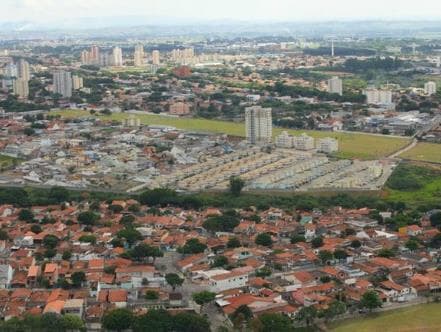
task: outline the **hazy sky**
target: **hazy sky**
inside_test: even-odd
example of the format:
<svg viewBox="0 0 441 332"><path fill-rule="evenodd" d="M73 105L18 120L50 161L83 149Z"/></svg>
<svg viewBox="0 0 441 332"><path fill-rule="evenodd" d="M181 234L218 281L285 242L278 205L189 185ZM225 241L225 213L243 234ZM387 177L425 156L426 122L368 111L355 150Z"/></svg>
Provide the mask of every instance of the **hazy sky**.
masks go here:
<svg viewBox="0 0 441 332"><path fill-rule="evenodd" d="M13 21L30 20L42 22L48 20L89 17L114 16L127 16L132 15L150 17L162 17L186 19L217 19L254 20L296 20L351 19L378 18L384 19L415 18L441 18L441 0L428 0L422 1L406 0L267 0L0 0L0 21Z"/></svg>

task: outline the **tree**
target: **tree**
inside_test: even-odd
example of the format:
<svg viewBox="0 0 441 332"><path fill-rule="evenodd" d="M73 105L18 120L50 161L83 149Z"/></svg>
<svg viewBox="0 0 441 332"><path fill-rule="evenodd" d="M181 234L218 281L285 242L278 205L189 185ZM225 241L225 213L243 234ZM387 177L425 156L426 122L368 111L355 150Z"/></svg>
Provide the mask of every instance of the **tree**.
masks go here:
<svg viewBox="0 0 441 332"><path fill-rule="evenodd" d="M135 229L131 227L126 227L126 228L118 232L117 235L118 238L124 238L131 247L135 242L143 239L143 237L140 232Z"/></svg>
<svg viewBox="0 0 441 332"><path fill-rule="evenodd" d="M360 248L361 246L361 242L358 240L353 240L350 245L352 248Z"/></svg>
<svg viewBox="0 0 441 332"><path fill-rule="evenodd" d="M433 213L430 217L430 221L432 226L434 227L441 228L441 212L435 212L437 213Z"/></svg>
<svg viewBox="0 0 441 332"><path fill-rule="evenodd" d="M99 215L91 211L83 211L85 212L81 212L77 217L77 219L80 224L87 225L94 225L99 219Z"/></svg>
<svg viewBox="0 0 441 332"><path fill-rule="evenodd" d="M314 320L317 316L317 311L315 307L311 306L305 306L301 308L297 314L296 318L297 320L305 322L306 325L309 326L314 322Z"/></svg>
<svg viewBox="0 0 441 332"><path fill-rule="evenodd" d="M136 332L152 331L159 332L168 332L173 330L173 318L166 310L162 309L154 310L149 310L146 314L139 316L135 321L133 325L133 331Z"/></svg>
<svg viewBox="0 0 441 332"><path fill-rule="evenodd" d="M167 283L172 287L173 291L174 291L177 286L181 286L183 284L184 280L185 279L181 279L177 274L173 273L168 273L170 274L166 274L165 278Z"/></svg>
<svg viewBox="0 0 441 332"><path fill-rule="evenodd" d="M0 230L0 240L7 240L9 239L9 235L8 234L5 230L1 229Z"/></svg>
<svg viewBox="0 0 441 332"><path fill-rule="evenodd" d="M67 250L63 252L62 257L63 260L70 260L72 256L72 252L68 250Z"/></svg>
<svg viewBox="0 0 441 332"><path fill-rule="evenodd" d="M36 234L38 234L42 232L42 230L41 226L37 224L33 224L31 227L31 231Z"/></svg>
<svg viewBox="0 0 441 332"><path fill-rule="evenodd" d="M322 250L320 251L319 252L319 257L322 263L325 264L333 259L334 256L333 256L332 252L331 252L327 250Z"/></svg>
<svg viewBox="0 0 441 332"><path fill-rule="evenodd" d="M223 267L227 265L228 265L228 258L224 256L216 256L214 259L213 263L211 265L212 268L219 267Z"/></svg>
<svg viewBox="0 0 441 332"><path fill-rule="evenodd" d="M229 238L229 239L227 243L227 247L230 248L237 248L241 246L241 244L238 238L234 237L233 237Z"/></svg>
<svg viewBox="0 0 441 332"><path fill-rule="evenodd" d="M360 304L364 308L370 309L368 310L371 311L374 309L382 306L382 302L377 292L376 292L372 290L367 290L362 296Z"/></svg>
<svg viewBox="0 0 441 332"><path fill-rule="evenodd" d="M155 300L159 299L159 295L157 291L151 290L147 290L145 295L145 299L148 300Z"/></svg>
<svg viewBox="0 0 441 332"><path fill-rule="evenodd" d="M84 272L82 271L76 271L78 272L74 272L71 276L72 283L74 286L75 287L79 287L83 284L82 283L86 281L86 276Z"/></svg>
<svg viewBox="0 0 441 332"><path fill-rule="evenodd" d="M250 308L246 305L241 305L231 314L231 318L234 320L240 313L243 316L246 321L249 321L253 316L253 314Z"/></svg>
<svg viewBox="0 0 441 332"><path fill-rule="evenodd" d="M270 276L272 273L271 269L269 267L265 266L264 267L258 270L257 269L254 276L264 278Z"/></svg>
<svg viewBox="0 0 441 332"><path fill-rule="evenodd" d="M332 319L341 315L345 313L347 309L346 305L344 302L338 301L336 300L331 303L328 308L324 310L324 315L327 320L332 320Z"/></svg>
<svg viewBox="0 0 441 332"><path fill-rule="evenodd" d="M239 177L232 176L231 178L230 176L230 189L229 187L230 193L234 196L240 196L241 192L245 185L245 182Z"/></svg>
<svg viewBox="0 0 441 332"><path fill-rule="evenodd" d="M102 320L103 327L109 330L122 331L130 328L134 321L134 317L132 312L128 309L122 308L118 308L105 313Z"/></svg>
<svg viewBox="0 0 441 332"><path fill-rule="evenodd" d="M202 306L207 303L211 302L215 299L216 295L217 294L212 292L206 291L202 291L200 292L191 294L194 301L198 304Z"/></svg>
<svg viewBox="0 0 441 332"><path fill-rule="evenodd" d="M262 314L259 318L262 328L261 332L289 332L293 330L291 321L288 317L281 314L277 314L277 313L272 314L268 313L270 314Z"/></svg>
<svg viewBox="0 0 441 332"><path fill-rule="evenodd" d="M266 246L268 247L272 246L273 240L272 242L271 236L267 233L261 233L257 235L255 239L255 243L258 245Z"/></svg>
<svg viewBox="0 0 441 332"><path fill-rule="evenodd" d="M407 241L405 245L407 249L408 248L410 251L414 251L417 250L419 246L418 242L414 239L411 239Z"/></svg>
<svg viewBox="0 0 441 332"><path fill-rule="evenodd" d="M76 331L84 329L84 322L79 316L70 314L66 314L62 316L61 321L61 326L66 330L72 330Z"/></svg>
<svg viewBox="0 0 441 332"><path fill-rule="evenodd" d="M48 198L53 201L57 203L60 203L65 202L69 200L69 193L67 189L62 187L52 187L49 192L48 194Z"/></svg>
<svg viewBox="0 0 441 332"><path fill-rule="evenodd" d="M34 129L30 127L26 127L24 130L24 134L27 136L31 136L35 135L35 131Z"/></svg>
<svg viewBox="0 0 441 332"><path fill-rule="evenodd" d="M82 235L79 239L80 242L94 244L92 245L96 244L96 240L97 240L96 236L92 234L84 234L86 235Z"/></svg>
<svg viewBox="0 0 441 332"><path fill-rule="evenodd" d="M441 233L435 235L431 240L429 244L429 247L432 248L441 248Z"/></svg>
<svg viewBox="0 0 441 332"><path fill-rule="evenodd" d="M233 232L234 228L238 226L240 222L238 214L234 210L230 210L225 212L220 216L209 217L203 224L203 226L207 231L214 232Z"/></svg>
<svg viewBox="0 0 441 332"><path fill-rule="evenodd" d="M210 325L206 318L195 314L182 312L173 317L173 321L174 331L185 332L206 332L210 331Z"/></svg>
<svg viewBox="0 0 441 332"><path fill-rule="evenodd" d="M322 237L315 237L311 242L311 244L313 248L317 248L322 247L324 243Z"/></svg>
<svg viewBox="0 0 441 332"><path fill-rule="evenodd" d="M180 251L185 254L195 254L204 252L207 247L206 245L201 243L198 238L193 238L188 240L187 240L185 244L181 249L180 247Z"/></svg>
<svg viewBox="0 0 441 332"><path fill-rule="evenodd" d="M341 249L337 249L336 251L335 249L333 256L334 254L335 259L341 260L346 259L348 255L347 255L346 251Z"/></svg>
<svg viewBox="0 0 441 332"><path fill-rule="evenodd" d="M176 191L170 189L160 188L155 189L146 191L142 193L139 197L139 202L144 205L155 206L159 205L160 206L167 206L165 205L176 203L177 199L177 195Z"/></svg>
<svg viewBox="0 0 441 332"><path fill-rule="evenodd" d="M34 215L32 211L28 209L22 209L19 213L18 217L20 221L33 222L34 220Z"/></svg>
<svg viewBox="0 0 441 332"><path fill-rule="evenodd" d="M301 242L306 242L306 240L304 236L302 235L296 234L292 236L290 240L291 244L293 244Z"/></svg>
<svg viewBox="0 0 441 332"><path fill-rule="evenodd" d="M48 249L54 249L57 245L59 240L58 239L55 235L49 234L43 238L43 245Z"/></svg>
<svg viewBox="0 0 441 332"><path fill-rule="evenodd" d="M389 257L394 257L395 255L394 251L390 249L386 248L381 249L378 253L378 256L380 257L391 258Z"/></svg>

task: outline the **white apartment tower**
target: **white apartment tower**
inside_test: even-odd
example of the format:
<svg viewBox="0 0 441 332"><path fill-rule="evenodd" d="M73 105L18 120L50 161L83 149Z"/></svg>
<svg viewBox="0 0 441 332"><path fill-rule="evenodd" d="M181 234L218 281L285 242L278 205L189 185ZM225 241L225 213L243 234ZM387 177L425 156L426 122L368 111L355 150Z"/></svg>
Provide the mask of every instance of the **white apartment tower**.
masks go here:
<svg viewBox="0 0 441 332"><path fill-rule="evenodd" d="M158 66L160 65L160 52L158 50L154 50L152 53L152 64Z"/></svg>
<svg viewBox="0 0 441 332"><path fill-rule="evenodd" d="M82 89L84 85L83 84L83 78L79 76L73 74L72 79L73 90L77 90Z"/></svg>
<svg viewBox="0 0 441 332"><path fill-rule="evenodd" d="M26 61L22 59L21 58L18 62L17 67L18 73L18 77L27 81L31 80L30 79L30 70L29 63Z"/></svg>
<svg viewBox="0 0 441 332"><path fill-rule="evenodd" d="M71 73L69 72L63 71L62 70L54 72L53 77L54 88L54 92L59 94L66 98L70 98L72 95L72 80Z"/></svg>
<svg viewBox="0 0 441 332"><path fill-rule="evenodd" d="M112 65L118 67L124 66L123 65L123 60L122 51L120 47L116 47L113 49L112 56Z"/></svg>
<svg viewBox="0 0 441 332"><path fill-rule="evenodd" d="M249 144L267 144L271 142L272 134L272 108L263 108L259 106L245 108L246 135Z"/></svg>
<svg viewBox="0 0 441 332"><path fill-rule="evenodd" d="M134 57L134 64L136 67L140 67L144 65L144 48L142 44L139 44L135 46Z"/></svg>
<svg viewBox="0 0 441 332"><path fill-rule="evenodd" d="M341 79L339 77L335 76L334 77L328 80L328 91L329 93L333 93L341 95L343 94L343 83Z"/></svg>
<svg viewBox="0 0 441 332"><path fill-rule="evenodd" d="M430 81L426 83L425 82L424 89L425 93L430 96L431 95L435 94L437 91L437 87L435 82L431 81Z"/></svg>
<svg viewBox="0 0 441 332"><path fill-rule="evenodd" d="M338 140L328 137L326 138L318 139L317 142L317 149L320 153L321 152L329 154L335 152L339 151L338 150L339 145L338 144Z"/></svg>
<svg viewBox="0 0 441 332"><path fill-rule="evenodd" d="M28 80L27 80L23 78L18 78L13 81L13 89L14 95L15 95L22 99L27 99L29 95L29 89Z"/></svg>
<svg viewBox="0 0 441 332"><path fill-rule="evenodd" d="M363 93L366 97L366 100L367 104L371 104L388 105L392 104L392 90L382 89L368 88L363 91Z"/></svg>

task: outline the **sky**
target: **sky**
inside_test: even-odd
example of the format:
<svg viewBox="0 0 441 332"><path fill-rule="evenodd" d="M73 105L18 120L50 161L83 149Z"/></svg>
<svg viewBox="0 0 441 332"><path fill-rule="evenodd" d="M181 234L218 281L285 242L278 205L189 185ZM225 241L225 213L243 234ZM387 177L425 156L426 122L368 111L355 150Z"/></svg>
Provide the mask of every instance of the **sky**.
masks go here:
<svg viewBox="0 0 441 332"><path fill-rule="evenodd" d="M6 22L17 21L23 21L44 22L71 19L101 17L138 16L149 18L174 18L182 20L222 20L226 19L248 21L264 20L269 21L288 21L350 20L365 19L441 19L441 0L427 0L419 2L412 0L280 0L0 0L0 21Z"/></svg>

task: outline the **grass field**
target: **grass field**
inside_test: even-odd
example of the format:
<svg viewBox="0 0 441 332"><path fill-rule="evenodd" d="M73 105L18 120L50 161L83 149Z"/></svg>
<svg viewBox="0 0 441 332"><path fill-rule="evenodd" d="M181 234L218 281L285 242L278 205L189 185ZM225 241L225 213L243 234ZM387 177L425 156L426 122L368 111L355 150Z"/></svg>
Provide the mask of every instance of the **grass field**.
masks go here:
<svg viewBox="0 0 441 332"><path fill-rule="evenodd" d="M401 158L412 160L423 161L437 163L441 163L441 144L431 143L418 143L415 147L408 151L400 155Z"/></svg>
<svg viewBox="0 0 441 332"><path fill-rule="evenodd" d="M441 303L433 303L431 304L425 304L411 307L378 314L374 316L366 318L346 321L336 325L330 328L330 331L337 332L402 332L420 331L429 332L436 332L441 331Z"/></svg>
<svg viewBox="0 0 441 332"><path fill-rule="evenodd" d="M373 135L358 133L342 133L318 131L292 130L287 130L290 134L298 135L304 132L316 138L331 137L338 139L340 144L340 151L339 156L345 158L375 159L387 156L398 150L409 142L409 138L402 138ZM222 133L235 136L245 137L245 129L243 123L239 123L224 121L203 119L170 117L166 116L147 114L137 115L143 124L160 125L171 126L180 129L192 131ZM76 110L64 110L51 113L58 114L65 118L75 118L89 116L91 115L86 111ZM108 116L99 116L100 119L121 121L129 116L129 114L121 113L115 113ZM277 135L285 129L278 128L274 128L274 135Z"/></svg>
<svg viewBox="0 0 441 332"><path fill-rule="evenodd" d="M2 170L11 167L16 159L8 156L0 155L0 170Z"/></svg>

